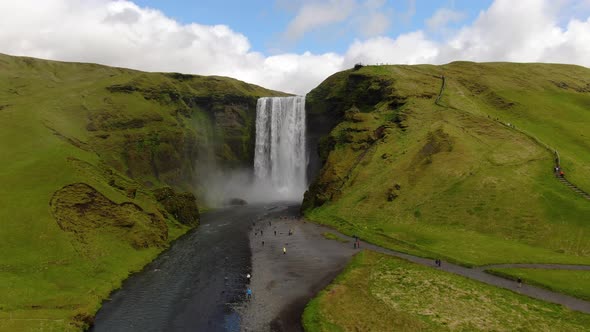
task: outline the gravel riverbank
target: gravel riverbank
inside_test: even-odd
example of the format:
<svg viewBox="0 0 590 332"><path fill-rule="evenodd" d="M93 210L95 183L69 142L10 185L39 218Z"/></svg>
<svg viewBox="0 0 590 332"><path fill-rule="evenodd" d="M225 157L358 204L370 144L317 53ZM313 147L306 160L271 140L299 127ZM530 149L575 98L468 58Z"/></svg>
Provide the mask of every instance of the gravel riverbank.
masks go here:
<svg viewBox="0 0 590 332"><path fill-rule="evenodd" d="M318 292L329 284L344 268L353 254L357 251L352 248L352 243L345 245L336 241L325 239L321 234L321 228L298 217L298 205L270 213L257 221L250 233L250 241L252 256L252 273L250 285L253 295L252 299L244 301L237 309L242 318L241 323L241 331L303 331L300 319L305 306ZM286 254L283 253L283 246L286 250ZM292 235L288 234L292 229Z"/></svg>

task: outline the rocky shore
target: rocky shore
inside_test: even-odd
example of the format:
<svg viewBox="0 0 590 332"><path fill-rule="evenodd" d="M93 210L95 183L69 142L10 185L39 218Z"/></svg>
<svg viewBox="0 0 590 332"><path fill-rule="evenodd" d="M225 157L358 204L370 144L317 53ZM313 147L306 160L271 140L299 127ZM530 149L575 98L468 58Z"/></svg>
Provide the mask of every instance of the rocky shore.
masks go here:
<svg viewBox="0 0 590 332"><path fill-rule="evenodd" d="M252 272L249 286L252 291L252 299L247 299L236 309L241 315L241 331L302 331L301 316L306 305L318 292L329 284L344 268L352 255L356 252L351 244L347 245L332 240L328 240L321 234L328 229L307 222L298 216L298 206L279 208L258 220L250 232L250 243L252 255ZM282 253L284 247L287 253Z"/></svg>

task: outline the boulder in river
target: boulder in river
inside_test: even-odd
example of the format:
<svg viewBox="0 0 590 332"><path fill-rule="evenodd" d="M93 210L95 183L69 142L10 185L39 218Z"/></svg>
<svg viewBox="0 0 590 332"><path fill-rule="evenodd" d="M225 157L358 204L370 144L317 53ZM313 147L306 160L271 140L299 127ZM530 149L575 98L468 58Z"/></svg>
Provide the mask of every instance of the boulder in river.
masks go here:
<svg viewBox="0 0 590 332"><path fill-rule="evenodd" d="M243 199L239 198L231 198L227 201L227 205L239 206L243 206L248 205L248 202Z"/></svg>

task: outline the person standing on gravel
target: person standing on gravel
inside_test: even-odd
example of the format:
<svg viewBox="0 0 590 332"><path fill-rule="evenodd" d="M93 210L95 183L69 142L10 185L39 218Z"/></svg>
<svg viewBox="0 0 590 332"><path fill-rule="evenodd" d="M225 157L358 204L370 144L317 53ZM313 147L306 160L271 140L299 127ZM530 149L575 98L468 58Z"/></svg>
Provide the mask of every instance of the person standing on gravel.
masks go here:
<svg viewBox="0 0 590 332"><path fill-rule="evenodd" d="M252 296L252 291L249 287L246 292L247 296L247 299L250 300L251 300Z"/></svg>
<svg viewBox="0 0 590 332"><path fill-rule="evenodd" d="M284 246L283 249L283 254L287 254L286 253L287 249L286 251L286 246Z"/></svg>

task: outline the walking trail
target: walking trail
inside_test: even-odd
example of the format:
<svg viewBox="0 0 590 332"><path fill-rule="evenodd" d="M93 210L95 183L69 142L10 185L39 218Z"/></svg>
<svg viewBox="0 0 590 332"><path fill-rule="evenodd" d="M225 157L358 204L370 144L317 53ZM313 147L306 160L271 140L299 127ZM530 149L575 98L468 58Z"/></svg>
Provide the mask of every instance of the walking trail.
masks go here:
<svg viewBox="0 0 590 332"><path fill-rule="evenodd" d="M560 304L574 310L586 313L590 313L590 302L560 293L555 292L538 287L524 284L520 288L515 281L490 274L484 271L493 268L528 268L551 269L578 270L590 270L590 266L584 265L537 264L505 264L491 265L474 268L468 268L443 261L439 269L486 283L487 284L507 289L534 298L549 302ZM412 262L427 266L435 266L432 260L414 256L380 247L370 244L366 244L364 248L405 259ZM350 238L338 233L341 237Z"/></svg>
<svg viewBox="0 0 590 332"><path fill-rule="evenodd" d="M354 239L327 227L308 222L298 216L298 205L287 208L283 206L258 219L250 234L250 244L252 251L252 277L247 287L251 287L253 294L252 300L245 301L236 308L241 317L241 329L245 331L302 331L300 320L305 306L319 291L327 286L344 268L352 256L360 251L353 249ZM440 267L436 267L434 261L384 248L364 242L361 238L361 249L367 249L404 259L419 264L459 275L491 285L507 289L520 294L545 301L560 304L573 310L590 314L590 302L567 295L526 284L519 287L518 282L484 272L488 268L534 268L547 269L590 270L589 265L532 264L500 264L469 268L443 261ZM336 235L349 242L345 243L324 238L323 234L328 232ZM287 248L287 253L283 255L283 247ZM293 230L293 235L289 235L289 230Z"/></svg>
<svg viewBox="0 0 590 332"><path fill-rule="evenodd" d="M515 125L497 119L495 120L504 126L521 133L528 137L542 147L548 150L555 157L554 162L558 170L562 170L560 162L560 155L558 151L554 148L545 143L533 135L528 132L516 127ZM564 176L557 176L557 180L573 191L578 195L586 199L586 200L590 200L590 193L587 192L580 188L570 181ZM442 78L441 88L437 97L435 101L435 104L442 107L453 107L446 105L441 105L440 100L443 95L445 88L446 82L446 78L444 75L440 77Z"/></svg>

